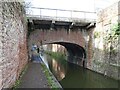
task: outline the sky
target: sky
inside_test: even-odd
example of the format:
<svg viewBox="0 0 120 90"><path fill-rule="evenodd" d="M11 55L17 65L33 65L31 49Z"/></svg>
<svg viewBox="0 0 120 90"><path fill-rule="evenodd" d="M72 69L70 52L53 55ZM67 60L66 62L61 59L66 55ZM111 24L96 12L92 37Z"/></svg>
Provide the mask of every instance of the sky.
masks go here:
<svg viewBox="0 0 120 90"><path fill-rule="evenodd" d="M61 9L72 10L87 11L93 11L93 12L97 10L102 9L109 6L110 5L118 1L119 0L26 0L32 3L30 4L34 7L50 8Z"/></svg>
<svg viewBox="0 0 120 90"><path fill-rule="evenodd" d="M84 11L91 12L97 12L102 9L107 7L118 1L119 0L28 0L26 1L31 2L31 5L30 6L32 7L47 8L57 9L72 10ZM49 10L41 9L43 10L37 9L31 9L31 11L29 10L31 14L32 15L41 16L39 15L43 16L47 16L60 17L68 17L72 18L70 17L79 18L77 17L84 18L94 19L96 18L96 14L94 13L86 13L76 12L72 12L72 15L71 12L67 11L57 11L57 16L56 14L56 10Z"/></svg>

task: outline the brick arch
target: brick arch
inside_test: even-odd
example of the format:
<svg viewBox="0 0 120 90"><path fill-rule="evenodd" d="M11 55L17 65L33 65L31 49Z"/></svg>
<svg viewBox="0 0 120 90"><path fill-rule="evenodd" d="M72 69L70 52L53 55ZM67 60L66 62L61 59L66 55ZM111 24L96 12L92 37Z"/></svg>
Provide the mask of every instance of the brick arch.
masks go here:
<svg viewBox="0 0 120 90"><path fill-rule="evenodd" d="M63 46L67 49L68 53L70 50L74 56L77 55L77 56L85 59L86 57L86 53L85 49L81 46L74 43L68 42L53 42L49 43L45 43L48 44L58 44Z"/></svg>
<svg viewBox="0 0 120 90"><path fill-rule="evenodd" d="M76 31L75 28L72 32L72 29L69 33L66 29L59 28L61 29L55 30L50 30L44 29L46 30L41 29L37 29L31 32L29 36L29 42L28 40L29 46L29 51L32 52L30 51L32 46L30 45L35 44L39 46L41 45L41 41L42 43L42 45L50 43L53 44L51 43L56 44L54 43L62 45L66 48L70 55L69 55L71 60L77 60L73 57L76 57L79 62L80 60L80 64L81 64L83 59L85 60L86 59L85 44L85 40L83 36L85 34L82 34L82 31L78 29Z"/></svg>
<svg viewBox="0 0 120 90"><path fill-rule="evenodd" d="M81 31L82 30L78 30L78 29L73 31L71 30L70 32L65 29L53 30L49 30L38 29L34 30L34 31L30 33L29 38L29 44L36 43L34 44L40 45L40 44L42 40L42 44L53 42L67 42L74 43L84 48L85 48L85 40Z"/></svg>

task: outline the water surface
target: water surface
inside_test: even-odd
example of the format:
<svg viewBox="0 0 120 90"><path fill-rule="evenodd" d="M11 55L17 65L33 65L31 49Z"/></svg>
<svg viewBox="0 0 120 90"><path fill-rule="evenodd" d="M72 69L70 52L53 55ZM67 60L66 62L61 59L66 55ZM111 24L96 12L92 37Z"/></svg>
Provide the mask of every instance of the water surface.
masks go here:
<svg viewBox="0 0 120 90"><path fill-rule="evenodd" d="M90 70L84 68L72 63L68 62L65 60L57 60L47 55L44 55L45 62L48 63L48 66L51 71L55 76L62 86L64 88L118 88L118 81L110 78L106 76L99 74Z"/></svg>

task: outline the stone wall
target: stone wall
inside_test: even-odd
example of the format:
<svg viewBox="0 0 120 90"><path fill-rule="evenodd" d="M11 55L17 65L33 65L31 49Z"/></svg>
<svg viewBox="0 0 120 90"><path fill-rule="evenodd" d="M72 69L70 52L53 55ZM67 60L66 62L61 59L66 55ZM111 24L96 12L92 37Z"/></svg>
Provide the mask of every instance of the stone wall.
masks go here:
<svg viewBox="0 0 120 90"><path fill-rule="evenodd" d="M0 80L2 83L0 87L5 88L11 87L15 82L17 78L18 80L19 75L24 67L27 63L28 59L27 50L27 32L25 16L25 12L23 8L23 5L19 2L1 2L0 5L0 69L2 69L2 82L0 78Z"/></svg>
<svg viewBox="0 0 120 90"><path fill-rule="evenodd" d="M0 2L0 64L1 66L2 54L2 32L1 34L2 26L2 4ZM1 90L2 84L2 70L0 66L0 90Z"/></svg>
<svg viewBox="0 0 120 90"><path fill-rule="evenodd" d="M119 12L120 8L119 6L120 2L118 2L107 8L98 13L98 19L97 17L96 27L93 33L94 34L93 45L94 43L93 52L93 60L91 62L92 65L89 68L93 70L108 76L113 78L117 79L119 78L118 73L119 73L118 69L120 68L120 50L119 52L120 48L118 40L119 42L120 38L119 40L119 35L117 36L113 36L114 32L115 34L115 28L119 25L117 25L120 21L118 17L119 17Z"/></svg>

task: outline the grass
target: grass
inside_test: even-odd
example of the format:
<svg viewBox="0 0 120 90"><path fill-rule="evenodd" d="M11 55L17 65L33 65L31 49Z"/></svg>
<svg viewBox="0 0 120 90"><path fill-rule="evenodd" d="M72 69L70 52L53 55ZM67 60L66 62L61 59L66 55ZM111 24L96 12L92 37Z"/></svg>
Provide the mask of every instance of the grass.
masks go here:
<svg viewBox="0 0 120 90"><path fill-rule="evenodd" d="M45 51L45 53L53 57L58 60L65 59L66 58L64 54L60 52L55 52L49 51Z"/></svg>
<svg viewBox="0 0 120 90"><path fill-rule="evenodd" d="M52 75L44 64L41 64L46 77L49 85L52 90L59 90L61 89L57 87L59 86L57 86L55 81L53 80Z"/></svg>
<svg viewBox="0 0 120 90"><path fill-rule="evenodd" d="M59 52L46 51L45 50L46 55L47 53L48 55L56 60L57 60L63 64L61 65L66 65L66 57L63 53Z"/></svg>
<svg viewBox="0 0 120 90"><path fill-rule="evenodd" d="M22 78L26 71L28 67L28 65L26 65L22 71L20 75L18 81L17 79L14 85L13 84L12 90L17 90L15 89L19 88L21 81Z"/></svg>

